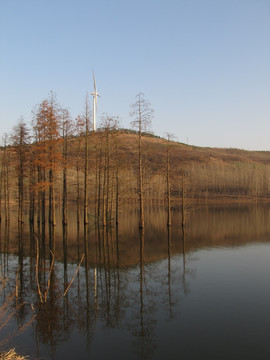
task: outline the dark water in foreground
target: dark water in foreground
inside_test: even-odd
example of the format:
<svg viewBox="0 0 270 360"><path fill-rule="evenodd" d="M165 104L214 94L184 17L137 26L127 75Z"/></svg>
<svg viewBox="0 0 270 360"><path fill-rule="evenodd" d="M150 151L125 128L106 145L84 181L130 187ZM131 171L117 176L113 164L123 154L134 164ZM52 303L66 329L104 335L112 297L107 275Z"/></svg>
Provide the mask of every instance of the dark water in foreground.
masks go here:
<svg viewBox="0 0 270 360"><path fill-rule="evenodd" d="M34 359L232 359L270 359L270 220L270 206L235 206L218 208L213 207L197 209L189 217L185 234L179 225L179 213L174 212L172 230L168 231L166 225L166 213L164 209L152 208L146 213L146 227L143 235L137 229L138 220L136 212L128 208L123 212L118 232L114 229L107 232L95 230L91 223L85 230L82 223L78 229L71 211L69 225L63 230L61 225L54 230L34 228L39 240L40 258L40 268L39 279L42 291L46 291L50 262L49 245L54 250L55 262L46 304L40 304L36 280L36 242L26 222L19 232L16 220L8 227L3 222L1 226L0 251L0 274L9 277L6 286L0 290L0 306L14 289L17 277L18 290L17 299L10 302L9 313L14 312L12 319L0 332L0 341L24 324L35 315L37 316L21 335L11 339L7 347L15 347L18 352ZM74 274L83 254L85 258L65 298L63 294Z"/></svg>

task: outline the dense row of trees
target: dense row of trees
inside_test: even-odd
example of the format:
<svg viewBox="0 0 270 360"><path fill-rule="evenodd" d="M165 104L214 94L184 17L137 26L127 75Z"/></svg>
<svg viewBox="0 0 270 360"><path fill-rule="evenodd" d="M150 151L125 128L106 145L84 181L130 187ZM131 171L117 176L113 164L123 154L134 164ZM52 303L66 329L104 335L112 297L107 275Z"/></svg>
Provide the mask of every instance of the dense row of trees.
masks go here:
<svg viewBox="0 0 270 360"><path fill-rule="evenodd" d="M16 179L17 188L16 195L12 197L18 203L18 221L23 223L23 215L26 199L29 206L29 220L33 223L36 214L38 223L45 223L47 217L50 224L54 226L56 224L55 215L56 189L61 197L62 209L62 224L68 223L67 214L68 192L72 193L72 189L76 186L77 222L81 221L80 209L83 202L83 220L86 225L89 221L88 204L90 200L95 203L95 220L105 226L114 219L117 224L120 201L120 185L119 170L120 166L118 140L119 136L119 129L118 118L103 114L101 121L101 126L98 132L92 132L91 115L88 100L86 99L84 112L73 121L67 109L61 108L56 100L55 96L52 92L49 97L43 101L34 109L31 133L22 117L14 128L8 142L8 136L5 134L1 162L1 183L0 202L4 198L5 215L7 222L9 218L10 185ZM143 128L145 130L152 111L144 98L143 94L139 94L136 102L133 106L134 126L138 129L139 139L138 152L139 156L138 167L138 184L137 191L140 201L140 227L144 227L143 218L143 178L141 137ZM74 169L77 174L74 178ZM70 200L75 200L71 196Z"/></svg>
<svg viewBox="0 0 270 360"><path fill-rule="evenodd" d="M53 93L33 109L33 118L30 129L21 117L10 136L4 134L1 152L0 175L1 190L0 195L0 219L3 211L8 222L10 214L10 204L16 202L18 210L18 221L23 222L28 211L30 222L45 223L46 219L52 226L56 224L55 203L62 206L62 222L67 225L68 219L67 203L74 203L77 207L77 221L87 224L90 216L94 216L95 223L106 227L119 222L119 206L125 202L139 200L139 227L144 228L144 201L161 201L166 204L168 212L167 225L171 225L171 207L177 203L182 209L182 223L185 224L185 215L189 206L189 199L202 198L207 200L219 196L247 196L257 198L268 197L270 193L270 167L266 162L242 161L199 161L195 156L192 160L179 153L180 144L173 141L173 135L167 134L165 139L158 140L146 135L152 120L153 111L142 93L138 94L135 103L131 106L132 125L135 129L134 134L119 129L118 117L106 115L101 116L100 128L96 132L92 131L90 107L86 98L84 112L72 121L69 111L59 106ZM95 207L89 211L89 202Z"/></svg>

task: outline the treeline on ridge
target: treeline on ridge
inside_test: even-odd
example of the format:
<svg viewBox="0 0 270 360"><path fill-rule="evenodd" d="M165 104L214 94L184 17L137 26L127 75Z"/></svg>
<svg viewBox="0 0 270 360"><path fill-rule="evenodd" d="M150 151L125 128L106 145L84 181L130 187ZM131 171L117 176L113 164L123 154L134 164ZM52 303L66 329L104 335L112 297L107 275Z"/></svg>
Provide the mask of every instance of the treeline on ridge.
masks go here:
<svg viewBox="0 0 270 360"><path fill-rule="evenodd" d="M74 203L77 207L77 220L80 221L80 213L83 208L84 222L88 222L89 215L88 204L92 204L95 211L95 218L100 220L104 225L113 218L117 223L119 209L123 204L136 201L138 197L138 131L119 128L118 118L107 115L102 116L99 129L95 132L91 130L91 122L89 106L86 101L84 113L72 120L68 111L57 104L55 97L52 95L35 108L30 130L21 118L10 135L5 135L0 153L0 180L1 184L0 199L1 218L3 210L7 221L10 213L9 205L14 204L18 205L18 218L21 222L27 212L31 221L45 222L47 208L49 222L55 224L55 205L61 203L63 222L67 221L67 203ZM270 192L270 172L269 153L231 149L200 148L183 144L172 140L170 136L163 139L146 132L142 132L141 149L144 202L154 201L167 204L168 195L170 199L169 204L180 206L184 196L187 201L227 199L268 199Z"/></svg>

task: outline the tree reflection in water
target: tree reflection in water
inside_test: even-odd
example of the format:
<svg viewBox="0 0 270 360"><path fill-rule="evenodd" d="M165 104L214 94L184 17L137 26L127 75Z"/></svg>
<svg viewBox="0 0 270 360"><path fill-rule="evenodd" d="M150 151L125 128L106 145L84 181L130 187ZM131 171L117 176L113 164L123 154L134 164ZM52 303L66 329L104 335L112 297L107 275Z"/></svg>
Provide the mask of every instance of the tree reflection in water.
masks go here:
<svg viewBox="0 0 270 360"><path fill-rule="evenodd" d="M102 348L98 347L96 338L108 334L112 335L116 332L123 335L126 341L121 351L133 358L141 359L154 357L158 348L156 332L164 309L167 317L166 321L172 322L178 317L182 299L189 294L189 283L196 273L190 264L190 254L197 249L214 245L224 246L226 237L230 236L231 242L234 242L233 228L237 227L236 244L243 243L261 231L261 241L270 229L266 219L269 213L269 208L258 210L258 214L253 210L238 211L233 209L214 211L208 210L206 223L202 212L196 213L196 219L191 218L184 230L177 222L178 214L172 212L172 227L166 227L166 211L159 211L157 216L146 215L146 227L139 231L133 218L128 222L128 212L125 213L126 221L123 225L115 228L97 228L88 223L81 227L74 215L74 221L57 228L43 224L27 227L24 223L14 227L12 223L1 224L0 251L1 269L9 278L14 287L18 278L18 304L23 304L16 313L15 322L19 327L32 316L31 303L37 316L31 330L26 330L29 341L29 354L34 347L33 355L37 357L50 356L56 359L61 358L59 351L64 351L66 344L76 342L77 338L83 339L82 358L106 352L106 343ZM35 280L36 250L36 243L33 236L34 231L39 239L39 279L42 292L46 291L49 271L52 259L49 249L55 254L56 261L53 268L47 302L42 304L39 297ZM84 253L84 260L65 297L63 296L76 270ZM217 228L221 229L214 239L214 233ZM1 294L1 303L6 295ZM260 222L264 223L262 230ZM118 355L121 350L115 350Z"/></svg>

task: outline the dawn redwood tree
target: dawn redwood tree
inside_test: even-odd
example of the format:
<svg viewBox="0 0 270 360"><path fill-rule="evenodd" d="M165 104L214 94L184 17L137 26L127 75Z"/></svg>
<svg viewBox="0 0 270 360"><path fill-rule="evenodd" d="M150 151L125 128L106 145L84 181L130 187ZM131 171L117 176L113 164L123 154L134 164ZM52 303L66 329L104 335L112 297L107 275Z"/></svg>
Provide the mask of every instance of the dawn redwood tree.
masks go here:
<svg viewBox="0 0 270 360"><path fill-rule="evenodd" d="M36 168L34 160L35 160L35 146L31 145L33 146L29 146L28 159L28 163L29 183L29 220L31 224L34 224L35 209L36 199L35 193L36 177ZM40 217L38 222L40 223Z"/></svg>
<svg viewBox="0 0 270 360"><path fill-rule="evenodd" d="M62 162L62 153L59 145L62 140L60 137L60 124L59 107L56 101L55 95L51 93L48 99L43 100L35 112L34 129L36 136L36 150L35 161L38 168L38 180L35 187L41 192L42 202L42 222L45 222L45 191L49 189L49 221L52 225L56 225L55 218L55 175L59 168Z"/></svg>
<svg viewBox="0 0 270 360"><path fill-rule="evenodd" d="M144 198L143 179L143 175L142 152L142 132L145 132L151 124L151 120L153 116L153 110L150 106L150 101L146 100L143 93L136 94L137 99L135 103L131 105L131 110L130 114L134 119L131 123L132 126L137 129L138 133L138 188L137 190L139 198L140 218L139 227L144 229Z"/></svg>
<svg viewBox="0 0 270 360"><path fill-rule="evenodd" d="M82 116L79 115L75 120L75 133L76 137L75 150L75 158L76 178L76 193L77 213L77 223L81 222L80 221L80 191L81 193L80 184L80 177L81 161L80 161L83 155L82 152L81 137L84 131L84 122Z"/></svg>
<svg viewBox="0 0 270 360"><path fill-rule="evenodd" d="M88 224L88 193L89 191L88 186L89 188L88 181L88 170L89 172L88 165L89 139L90 119L90 113L88 99L86 95L85 110L83 116L84 125L85 129L84 138L85 136L85 150L84 154L85 158L84 169L84 224Z"/></svg>
<svg viewBox="0 0 270 360"><path fill-rule="evenodd" d="M170 158L171 144L172 138L173 140L173 135L169 133L166 133L167 140L166 149L166 175L167 195L167 226L171 226L171 195L172 191L171 180Z"/></svg>
<svg viewBox="0 0 270 360"><path fill-rule="evenodd" d="M16 164L15 169L17 175L18 195L18 221L23 223L23 211L25 187L24 184L25 180L25 176L26 170L28 166L29 142L29 130L26 124L21 117L18 124L14 126L12 136L12 143L14 147L15 159Z"/></svg>
<svg viewBox="0 0 270 360"><path fill-rule="evenodd" d="M115 160L114 164L115 174L115 221L117 227L119 223L119 209L120 199L119 180L119 170L120 166L119 141L119 134L120 136L118 119L117 117L117 126L113 133L114 137L113 137L115 152Z"/></svg>
<svg viewBox="0 0 270 360"><path fill-rule="evenodd" d="M3 137L3 151L1 169L1 178L2 182L1 187L3 188L5 215L5 221L8 222L9 220L9 215L10 211L9 204L9 188L10 190L9 183L10 177L9 175L10 171L9 167L10 159L10 155L8 149L8 135L5 133Z"/></svg>
<svg viewBox="0 0 270 360"><path fill-rule="evenodd" d="M113 158L112 157L114 149L112 147L114 144L113 139L118 127L118 118L113 116L104 115L101 122L101 126L105 140L104 149L105 159L104 168L103 205L103 226L106 226L108 222L111 218L112 212L112 202L113 196L112 187L113 189L112 173L114 168L114 164L112 162Z"/></svg>
<svg viewBox="0 0 270 360"><path fill-rule="evenodd" d="M63 143L62 144L62 149L63 171L63 177L62 204L62 221L65 226L67 223L67 177L68 155L68 139L72 133L73 129L73 125L69 111L66 109L61 109L60 112L60 123Z"/></svg>
<svg viewBox="0 0 270 360"><path fill-rule="evenodd" d="M104 171L104 164L102 163L103 155L103 144L102 140L103 138L103 134L102 132L98 132L96 148L96 187L95 196L96 208L95 212L96 220L96 224L98 224L100 220L101 212L101 203L102 183L102 167Z"/></svg>
<svg viewBox="0 0 270 360"><path fill-rule="evenodd" d="M3 179L3 165L1 160L0 167L0 224L2 220L2 195Z"/></svg>
<svg viewBox="0 0 270 360"><path fill-rule="evenodd" d="M190 171L188 167L188 166L183 164L180 170L180 182L181 202L181 211L182 215L181 224L183 228L184 226L185 228L187 215L191 208L188 202L188 199L190 195L189 191L190 189L190 182L191 184L190 177Z"/></svg>

